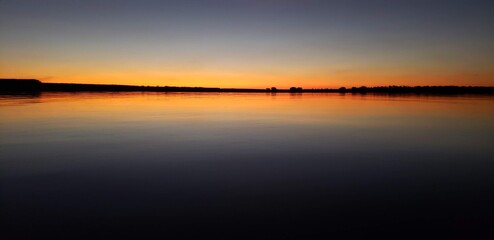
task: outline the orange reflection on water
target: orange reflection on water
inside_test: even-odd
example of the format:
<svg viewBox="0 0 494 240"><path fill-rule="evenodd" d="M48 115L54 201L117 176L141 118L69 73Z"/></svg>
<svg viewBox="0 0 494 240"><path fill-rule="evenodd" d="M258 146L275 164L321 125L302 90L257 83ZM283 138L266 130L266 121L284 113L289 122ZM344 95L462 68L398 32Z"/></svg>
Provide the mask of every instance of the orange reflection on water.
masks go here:
<svg viewBox="0 0 494 240"><path fill-rule="evenodd" d="M273 120L286 122L315 123L365 124L380 123L385 120L393 124L405 121L416 121L422 117L427 116L430 120L433 116L450 117L460 116L469 118L484 117L493 118L494 97L467 96L459 97L437 96L418 96L412 95L402 96L335 94L314 94L306 93L300 94L242 93L86 93L69 94L65 93L44 93L38 97L23 99L16 98L12 99L3 98L0 102L3 123L22 121L43 121L43 119L56 118L69 120L86 119L91 119L95 121L134 121L168 119L184 120L189 119L208 121L222 121Z"/></svg>

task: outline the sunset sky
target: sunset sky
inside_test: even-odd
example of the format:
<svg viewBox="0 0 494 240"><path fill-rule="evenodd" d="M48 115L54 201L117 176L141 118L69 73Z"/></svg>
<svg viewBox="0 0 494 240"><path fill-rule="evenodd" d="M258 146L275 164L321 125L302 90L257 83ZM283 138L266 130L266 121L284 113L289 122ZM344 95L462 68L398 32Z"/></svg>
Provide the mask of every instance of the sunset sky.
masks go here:
<svg viewBox="0 0 494 240"><path fill-rule="evenodd" d="M149 85L255 88L300 86L306 88L394 85L473 85L494 86L494 1L387 0L344 0L340 1L292 0L196 0L159 1L101 0L0 0L0 78L36 78L46 82L91 83Z"/></svg>

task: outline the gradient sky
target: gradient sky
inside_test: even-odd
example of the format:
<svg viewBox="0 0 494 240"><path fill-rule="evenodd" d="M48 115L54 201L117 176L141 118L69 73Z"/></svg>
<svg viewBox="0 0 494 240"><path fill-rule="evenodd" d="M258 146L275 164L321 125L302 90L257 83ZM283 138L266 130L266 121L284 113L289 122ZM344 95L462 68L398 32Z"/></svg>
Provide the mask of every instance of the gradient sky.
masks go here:
<svg viewBox="0 0 494 240"><path fill-rule="evenodd" d="M403 85L475 85L494 86L494 1L385 0L347 0L343 1L289 0L196 0L159 1L101 0L0 0L0 78L36 78L46 82L98 83L172 86L265 87L275 86L281 88L295 86L309 88L350 86Z"/></svg>

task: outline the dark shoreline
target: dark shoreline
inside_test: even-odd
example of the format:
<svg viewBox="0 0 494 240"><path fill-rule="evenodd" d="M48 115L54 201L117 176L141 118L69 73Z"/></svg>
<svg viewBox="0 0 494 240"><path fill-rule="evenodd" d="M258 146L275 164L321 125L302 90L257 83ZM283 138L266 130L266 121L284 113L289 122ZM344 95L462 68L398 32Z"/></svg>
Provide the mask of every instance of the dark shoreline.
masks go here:
<svg viewBox="0 0 494 240"><path fill-rule="evenodd" d="M264 93L268 92L275 93L353 93L364 94L368 93L389 94L478 94L489 95L494 94L494 87L476 86L390 86L368 87L363 86L359 87L331 89L330 88L320 89L305 89L293 87L289 89L278 89L274 87L263 89L218 88L198 87L155 86L116 85L110 84L85 84L63 83L44 83L36 79L0 79L0 93L10 93L17 94L21 93L34 94L44 92L201 92L234 93Z"/></svg>

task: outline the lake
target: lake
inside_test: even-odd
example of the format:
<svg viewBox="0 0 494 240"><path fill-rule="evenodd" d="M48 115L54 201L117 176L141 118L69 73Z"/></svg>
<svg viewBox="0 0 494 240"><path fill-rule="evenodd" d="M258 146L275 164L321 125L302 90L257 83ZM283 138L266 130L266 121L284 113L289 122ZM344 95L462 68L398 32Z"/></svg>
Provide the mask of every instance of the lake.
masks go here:
<svg viewBox="0 0 494 240"><path fill-rule="evenodd" d="M43 93L38 96L0 96L0 209L4 235L16 239L36 237L102 239L170 237L174 239L295 239L376 234L403 237L431 233L442 237L494 237L494 96L467 96L251 93Z"/></svg>

